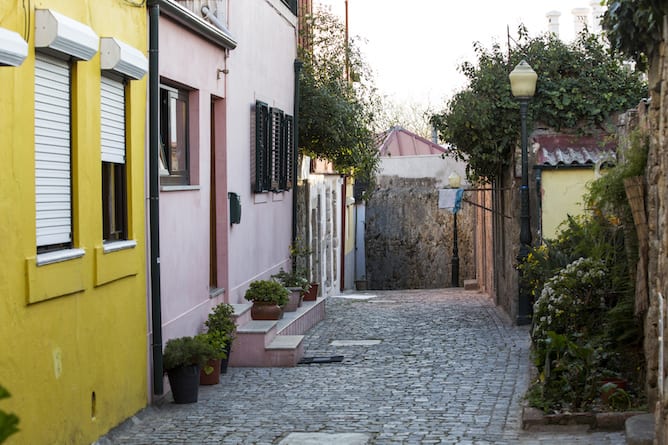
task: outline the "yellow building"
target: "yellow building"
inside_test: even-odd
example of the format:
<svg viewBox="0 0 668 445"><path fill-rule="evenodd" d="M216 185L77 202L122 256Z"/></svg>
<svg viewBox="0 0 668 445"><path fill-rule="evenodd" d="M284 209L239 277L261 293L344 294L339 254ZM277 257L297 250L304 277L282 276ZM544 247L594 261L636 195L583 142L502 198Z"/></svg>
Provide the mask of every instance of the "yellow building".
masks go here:
<svg viewBox="0 0 668 445"><path fill-rule="evenodd" d="M542 239L552 239L556 237L560 225L570 216L582 215L587 210L584 201L588 183L595 179L601 166L615 161L615 141L607 134L588 136L561 134L533 134L533 147L536 152L537 177L540 188L539 204L540 210L540 231Z"/></svg>
<svg viewBox="0 0 668 445"><path fill-rule="evenodd" d="M0 297L0 381L13 395L0 403L0 409L19 415L21 432L9 438L8 444L88 444L147 404L145 233L144 206L144 162L146 91L146 11L137 0L11 0L0 3L0 101L0 149L3 171L0 177Z"/></svg>

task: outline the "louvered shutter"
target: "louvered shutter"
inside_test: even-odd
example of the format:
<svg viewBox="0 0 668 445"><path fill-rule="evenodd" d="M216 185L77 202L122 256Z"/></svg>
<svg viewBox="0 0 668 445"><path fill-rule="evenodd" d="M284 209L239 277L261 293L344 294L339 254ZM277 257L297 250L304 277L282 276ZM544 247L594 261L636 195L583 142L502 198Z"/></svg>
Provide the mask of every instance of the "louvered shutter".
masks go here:
<svg viewBox="0 0 668 445"><path fill-rule="evenodd" d="M283 132L282 155L282 161L281 188L285 190L289 190L293 187L294 167L294 122L293 117L289 115L285 115L283 121Z"/></svg>
<svg viewBox="0 0 668 445"><path fill-rule="evenodd" d="M109 76L101 76L101 151L102 161L123 164L125 163L125 88L123 79L116 79Z"/></svg>
<svg viewBox="0 0 668 445"><path fill-rule="evenodd" d="M269 162L269 152L270 148L269 137L269 109L268 104L258 101L255 108L255 191L257 194L268 190Z"/></svg>
<svg viewBox="0 0 668 445"><path fill-rule="evenodd" d="M282 128L283 122L283 112L279 109L271 108L270 160L270 177L271 181L270 185L270 189L274 191L280 190L281 168L281 151L283 136Z"/></svg>
<svg viewBox="0 0 668 445"><path fill-rule="evenodd" d="M36 189L36 231L38 247L72 242L71 183L71 161L70 66L68 62L36 52L35 61L35 167Z"/></svg>

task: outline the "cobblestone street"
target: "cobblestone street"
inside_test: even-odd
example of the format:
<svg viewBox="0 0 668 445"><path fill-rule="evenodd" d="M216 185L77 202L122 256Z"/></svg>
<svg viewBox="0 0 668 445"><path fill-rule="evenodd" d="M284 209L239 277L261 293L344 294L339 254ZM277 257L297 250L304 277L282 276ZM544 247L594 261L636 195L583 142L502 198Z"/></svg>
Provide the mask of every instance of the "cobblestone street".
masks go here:
<svg viewBox="0 0 668 445"><path fill-rule="evenodd" d="M513 327L488 300L477 293L454 289L368 292L377 297L369 299L328 298L327 318L309 333L304 341L306 357L344 355L341 363L301 365L294 368L230 368L219 385L200 388L200 402L190 405L167 404L149 408L102 439L99 444L259 444L292 443L290 433L359 433L370 444L625 444L623 432L525 431L520 430L521 401L529 379L529 345L527 327Z"/></svg>

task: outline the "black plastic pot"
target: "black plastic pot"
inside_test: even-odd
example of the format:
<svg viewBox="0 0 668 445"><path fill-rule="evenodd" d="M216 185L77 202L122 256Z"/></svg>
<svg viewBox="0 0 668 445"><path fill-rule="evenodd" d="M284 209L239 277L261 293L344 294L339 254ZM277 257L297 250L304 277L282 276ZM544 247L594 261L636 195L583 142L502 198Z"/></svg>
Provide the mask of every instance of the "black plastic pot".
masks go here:
<svg viewBox="0 0 668 445"><path fill-rule="evenodd" d="M199 382L200 374L200 369L198 365L192 365L190 366L182 367L171 369L167 371L169 381L175 403L180 404L195 403L198 399Z"/></svg>
<svg viewBox="0 0 668 445"><path fill-rule="evenodd" d="M230 341L226 345L226 356L221 361L221 368L220 370L221 374L226 374L228 366L231 349L232 346Z"/></svg>

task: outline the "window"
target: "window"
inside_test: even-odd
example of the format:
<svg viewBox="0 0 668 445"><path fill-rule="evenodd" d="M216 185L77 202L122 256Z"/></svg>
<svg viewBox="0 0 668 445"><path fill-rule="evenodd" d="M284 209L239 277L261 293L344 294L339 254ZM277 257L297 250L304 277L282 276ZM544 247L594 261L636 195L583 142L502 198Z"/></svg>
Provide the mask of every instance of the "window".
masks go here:
<svg viewBox="0 0 668 445"><path fill-rule="evenodd" d="M282 1L290 10L293 14L297 15L297 0L282 0Z"/></svg>
<svg viewBox="0 0 668 445"><path fill-rule="evenodd" d="M294 146L294 131L293 118L277 108L271 108L265 103L258 101L255 107L255 166L254 171L255 175L254 188L254 193L289 190L293 186Z"/></svg>
<svg viewBox="0 0 668 445"><path fill-rule="evenodd" d="M35 56L35 169L36 191L36 241L38 253L68 248L72 247L72 174L71 151L71 68L69 62L36 51Z"/></svg>
<svg viewBox="0 0 668 445"><path fill-rule="evenodd" d="M104 242L127 240L127 192L126 169L125 90L125 83L123 78L104 74L101 78L101 113L102 203L103 237Z"/></svg>
<svg viewBox="0 0 668 445"><path fill-rule="evenodd" d="M189 125L188 100L188 92L165 86L161 86L160 121L161 149L160 157L161 163L161 184L172 185L184 185L189 184L189 138L188 129Z"/></svg>

